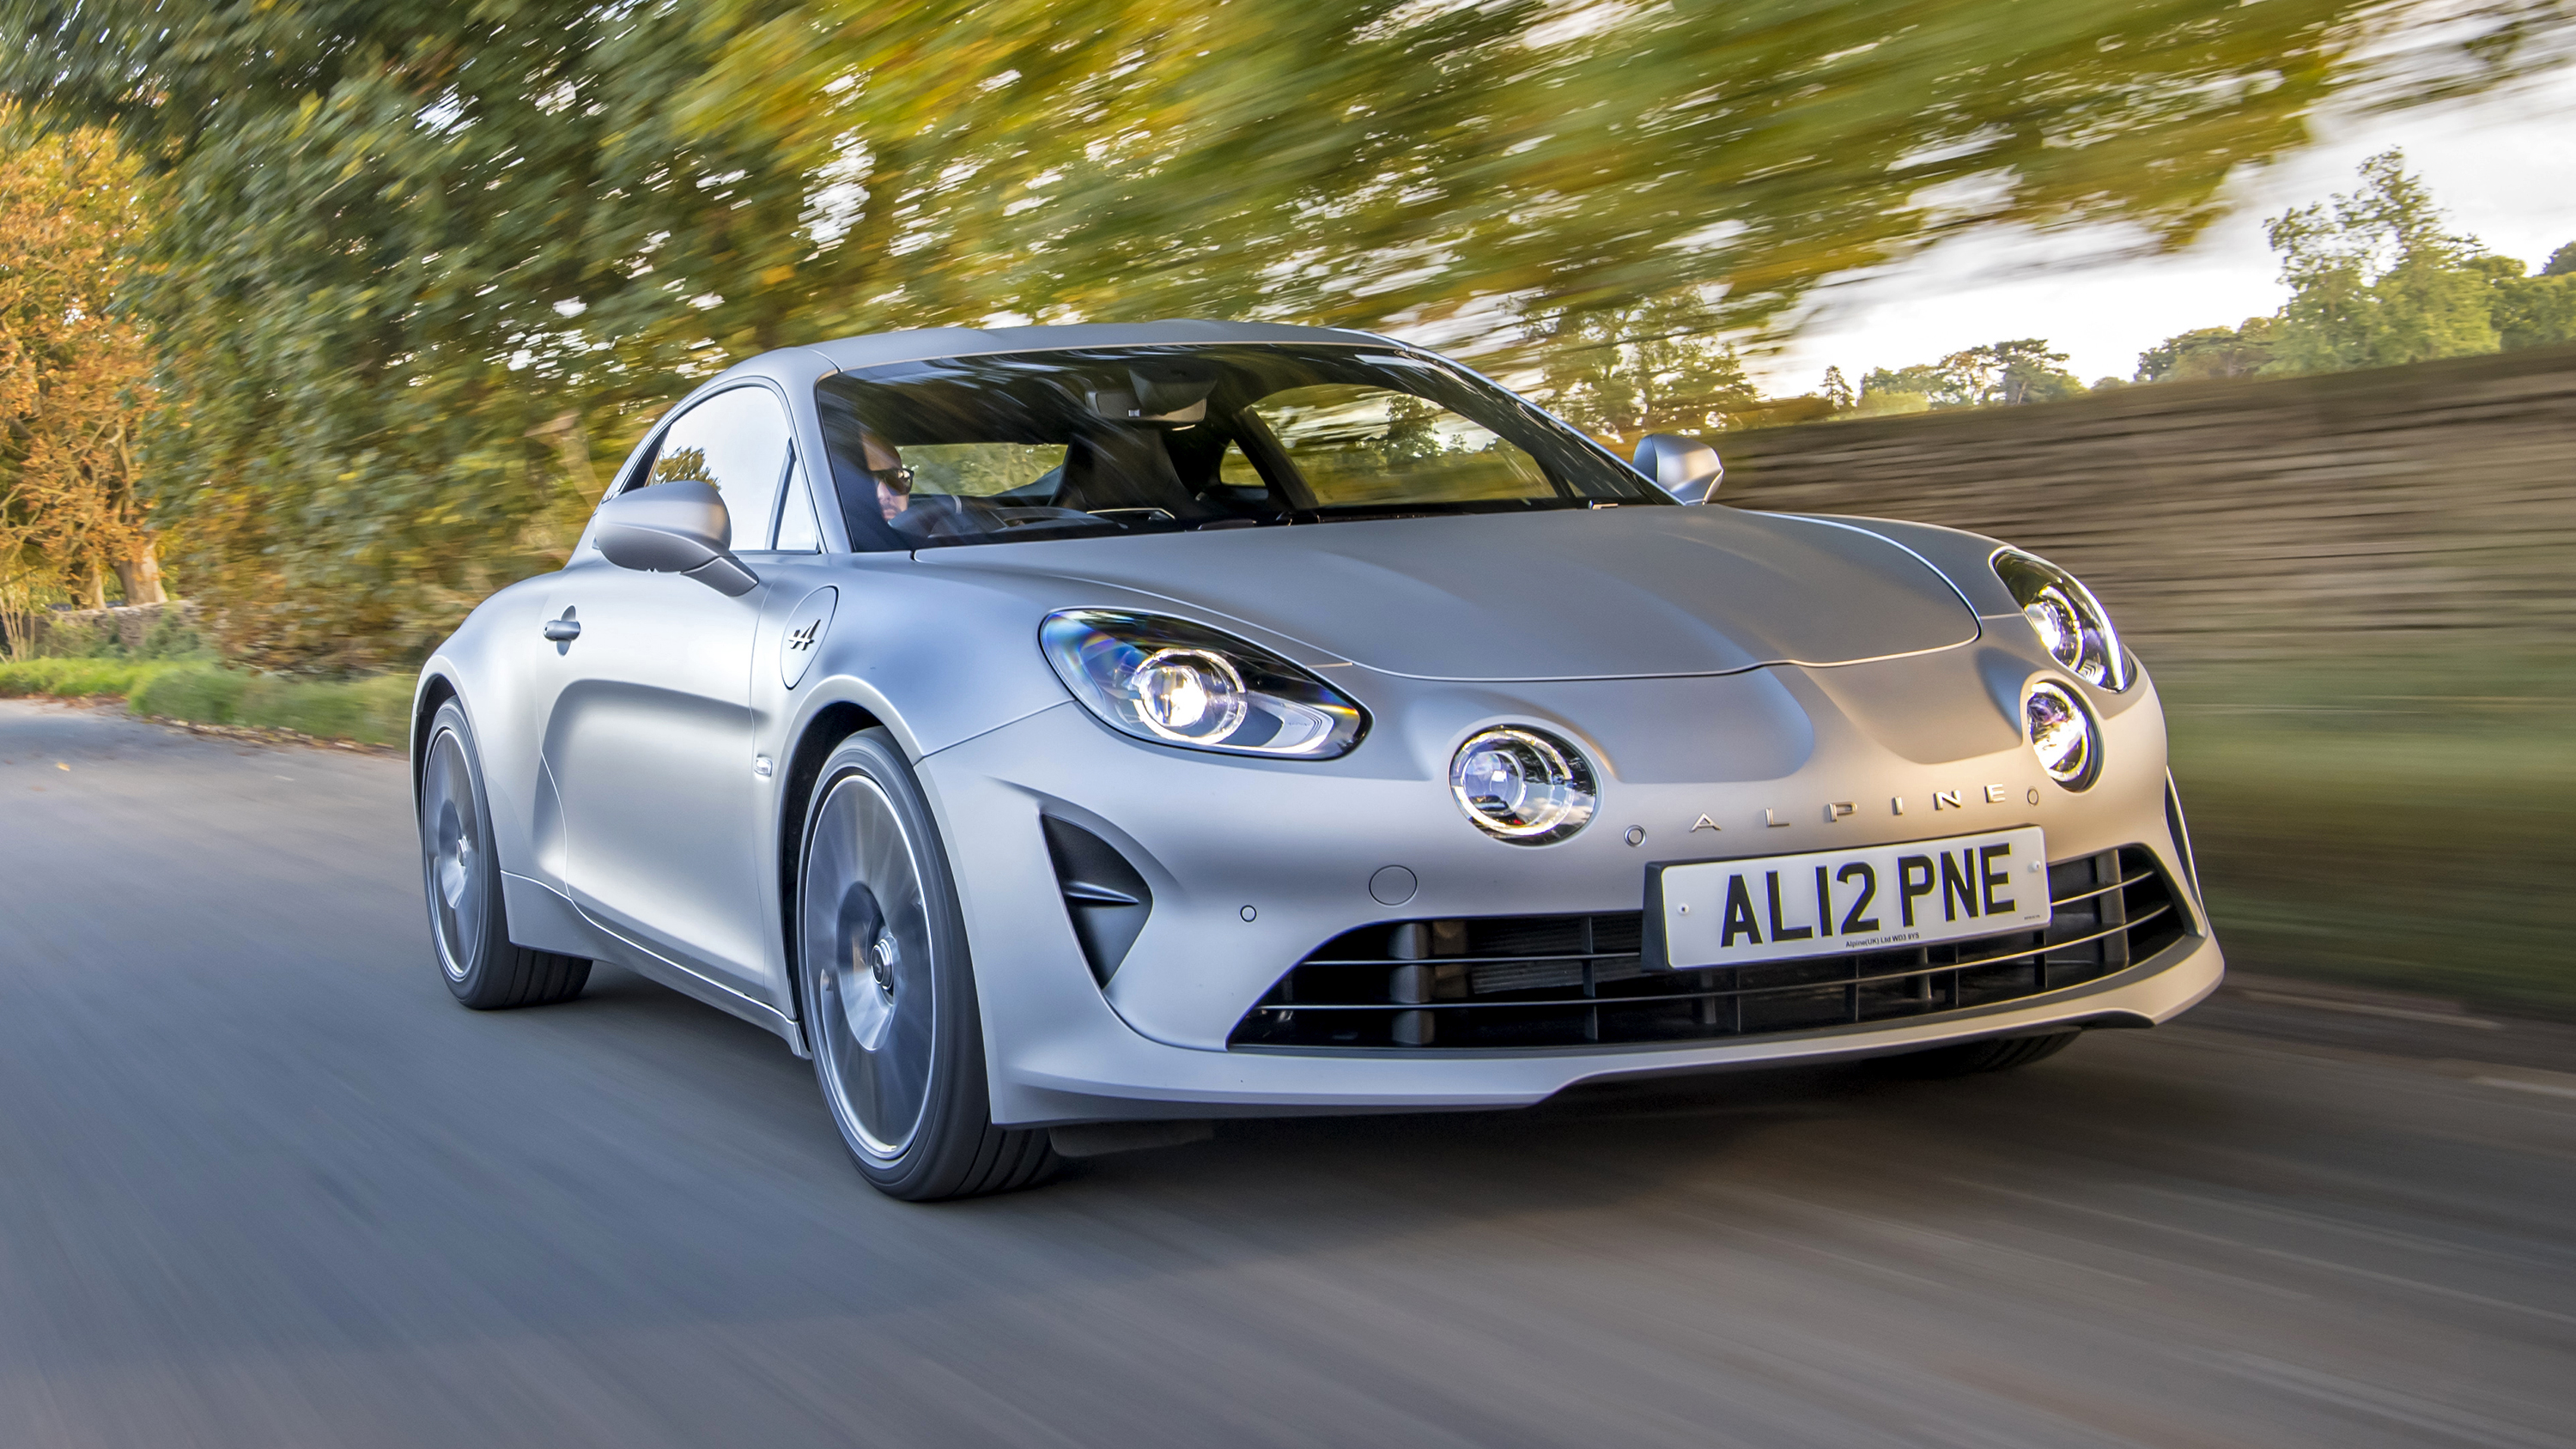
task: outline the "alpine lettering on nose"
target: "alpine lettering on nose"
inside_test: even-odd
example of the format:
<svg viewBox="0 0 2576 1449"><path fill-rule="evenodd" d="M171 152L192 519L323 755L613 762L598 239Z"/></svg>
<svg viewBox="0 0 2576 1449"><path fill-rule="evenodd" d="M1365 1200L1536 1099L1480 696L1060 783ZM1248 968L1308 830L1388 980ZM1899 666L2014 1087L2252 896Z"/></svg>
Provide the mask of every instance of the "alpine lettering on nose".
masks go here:
<svg viewBox="0 0 2576 1449"><path fill-rule="evenodd" d="M1960 789L1935 789L1933 796L1935 813L1964 808L1978 801ZM1836 824L1859 813L1858 803L1853 801L1829 801L1822 804L1821 813L1823 823ZM1999 782L1981 787L1982 804L2011 804L2009 788ZM1710 814L1700 813L1684 832L1721 831L1722 827ZM1766 807L1761 811L1763 824L1774 827L1787 826L1793 822L1779 814L1777 807ZM1889 799L1889 814L1897 816L1907 814L1906 797L1896 796ZM2027 793L2026 804L2040 804L2039 792L2035 789Z"/></svg>

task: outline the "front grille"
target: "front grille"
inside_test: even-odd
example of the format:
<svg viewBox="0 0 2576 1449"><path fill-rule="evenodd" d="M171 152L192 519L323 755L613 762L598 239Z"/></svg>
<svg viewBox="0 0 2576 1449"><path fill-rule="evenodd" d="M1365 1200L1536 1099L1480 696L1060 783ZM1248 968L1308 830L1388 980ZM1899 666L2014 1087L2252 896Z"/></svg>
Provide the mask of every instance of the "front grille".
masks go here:
<svg viewBox="0 0 2576 1449"><path fill-rule="evenodd" d="M1814 957L1729 968L1649 973L1640 958L1642 914L1635 911L1574 916L1494 917L1375 924L1341 934L1299 963L1238 1023L1229 1045L1250 1048L1449 1049L1534 1048L1741 1038L1934 1016L2080 985L2126 968L2180 938L2186 928L2166 879L2148 850L2133 846L2051 865L2049 927L1899 950Z"/></svg>

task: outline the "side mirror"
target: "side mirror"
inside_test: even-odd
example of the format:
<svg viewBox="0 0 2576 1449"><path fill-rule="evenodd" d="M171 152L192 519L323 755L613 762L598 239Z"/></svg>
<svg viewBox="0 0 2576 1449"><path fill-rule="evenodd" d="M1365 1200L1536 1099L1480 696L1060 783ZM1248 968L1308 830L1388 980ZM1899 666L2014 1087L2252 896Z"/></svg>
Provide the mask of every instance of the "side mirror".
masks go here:
<svg viewBox="0 0 2576 1449"><path fill-rule="evenodd" d="M1634 456L1633 468L1683 504L1704 504L1716 492L1723 475L1723 466L1714 448L1700 439L1674 434L1657 433L1645 436L1639 443Z"/></svg>
<svg viewBox="0 0 2576 1449"><path fill-rule="evenodd" d="M729 514L715 485L699 481L670 481L631 490L603 502L597 516L596 546L612 564L633 570L680 574L703 583L730 597L739 597L757 586L760 579L731 553Z"/></svg>

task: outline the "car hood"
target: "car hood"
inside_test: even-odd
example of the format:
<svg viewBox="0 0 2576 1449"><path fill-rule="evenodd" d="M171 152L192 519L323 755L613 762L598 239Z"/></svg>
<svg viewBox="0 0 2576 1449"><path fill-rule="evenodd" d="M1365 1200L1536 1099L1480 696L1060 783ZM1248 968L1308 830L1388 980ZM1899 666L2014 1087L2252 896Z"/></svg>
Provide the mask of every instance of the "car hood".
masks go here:
<svg viewBox="0 0 2576 1449"><path fill-rule="evenodd" d="M1424 679L1496 681L1721 674L1777 663L1825 665L1951 648L1977 638L1978 621L1957 588L1913 552L1849 524L1717 507L1645 507L1366 521L931 549L917 556L929 568L1047 576L1065 583L1061 607L1125 603L1083 596L1086 583L1165 598L1193 615L1228 617L1379 671Z"/></svg>

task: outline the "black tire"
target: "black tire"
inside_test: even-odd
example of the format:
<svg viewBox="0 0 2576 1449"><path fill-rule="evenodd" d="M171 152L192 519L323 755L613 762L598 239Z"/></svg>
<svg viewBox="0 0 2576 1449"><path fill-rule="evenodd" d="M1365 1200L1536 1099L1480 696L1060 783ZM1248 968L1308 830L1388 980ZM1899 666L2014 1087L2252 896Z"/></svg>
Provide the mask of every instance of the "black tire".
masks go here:
<svg viewBox="0 0 2576 1449"><path fill-rule="evenodd" d="M991 1119L975 983L949 861L917 781L890 734L875 728L845 739L824 762L809 800L798 855L796 906L799 996L818 1079L827 1107L860 1172L881 1192L910 1202L950 1199L1016 1190L1045 1180L1059 1165L1045 1131L997 1128Z"/></svg>
<svg viewBox="0 0 2576 1449"><path fill-rule="evenodd" d="M484 1010L551 1004L579 995L591 970L590 960L517 946L510 939L487 797L471 729L460 706L452 699L440 705L424 737L417 805L421 836L425 893L434 947L449 990L467 1007Z"/></svg>
<svg viewBox="0 0 2576 1449"><path fill-rule="evenodd" d="M2071 1031L2046 1035L1990 1039L1947 1046L1908 1055L1900 1059L1910 1073L1923 1076L1952 1077L2016 1070L2052 1056L2065 1049L2083 1033Z"/></svg>

